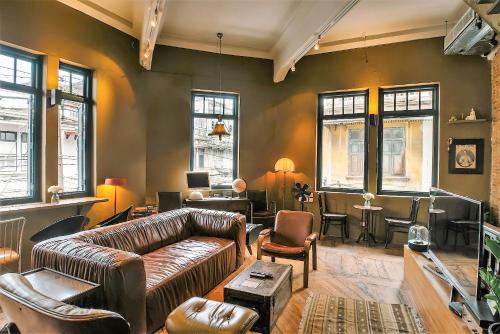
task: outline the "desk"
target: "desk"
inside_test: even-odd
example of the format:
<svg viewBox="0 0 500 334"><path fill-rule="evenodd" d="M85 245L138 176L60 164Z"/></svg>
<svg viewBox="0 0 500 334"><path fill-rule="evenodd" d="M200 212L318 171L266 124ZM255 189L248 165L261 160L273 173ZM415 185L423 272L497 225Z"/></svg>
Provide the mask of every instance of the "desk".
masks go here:
<svg viewBox="0 0 500 334"><path fill-rule="evenodd" d="M354 208L362 210L362 231L359 236L356 242L358 243L362 240L363 241L367 241L370 247L370 237L376 245L377 242L374 235L375 233L374 217L374 213L382 210L384 208L380 207L374 206L354 205Z"/></svg>
<svg viewBox="0 0 500 334"><path fill-rule="evenodd" d="M250 201L246 198L236 198L214 197L210 197L200 200L195 200L185 199L185 206L187 207L208 209L221 211L238 212L243 214L247 216L247 222L250 222L249 217L249 211Z"/></svg>

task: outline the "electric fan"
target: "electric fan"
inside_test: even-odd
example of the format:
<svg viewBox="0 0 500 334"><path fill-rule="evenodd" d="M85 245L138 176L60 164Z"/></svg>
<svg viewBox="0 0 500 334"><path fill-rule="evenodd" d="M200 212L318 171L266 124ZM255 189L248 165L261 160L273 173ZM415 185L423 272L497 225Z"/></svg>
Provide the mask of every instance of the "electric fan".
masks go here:
<svg viewBox="0 0 500 334"><path fill-rule="evenodd" d="M304 211L304 202L307 202L311 193L311 192L307 190L309 187L309 185L305 183L302 186L300 183L296 183L295 186L294 190L296 193L295 198L300 201L301 207L301 211Z"/></svg>

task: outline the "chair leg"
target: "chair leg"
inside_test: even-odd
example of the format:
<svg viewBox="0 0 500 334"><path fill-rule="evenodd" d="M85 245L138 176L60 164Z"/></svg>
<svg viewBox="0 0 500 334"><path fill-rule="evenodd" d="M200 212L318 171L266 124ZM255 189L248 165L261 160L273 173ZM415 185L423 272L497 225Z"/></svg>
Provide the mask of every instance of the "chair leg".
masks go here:
<svg viewBox="0 0 500 334"><path fill-rule="evenodd" d="M274 262L275 262L275 257L273 256L271 256L271 261Z"/></svg>
<svg viewBox="0 0 500 334"><path fill-rule="evenodd" d="M341 240L343 244L344 242L344 237L345 231L344 224L343 222L340 226Z"/></svg>
<svg viewBox="0 0 500 334"><path fill-rule="evenodd" d="M346 218L344 221L345 234L347 239L349 239L349 226Z"/></svg>
<svg viewBox="0 0 500 334"><path fill-rule="evenodd" d="M314 241L312 245L312 249L313 263L313 270L317 270L317 252L316 241Z"/></svg>
<svg viewBox="0 0 500 334"><path fill-rule="evenodd" d="M385 248L388 248L389 240L390 226L386 224L385 242Z"/></svg>
<svg viewBox="0 0 500 334"><path fill-rule="evenodd" d="M320 228L319 235L318 239L321 240L321 236L323 228L324 220L322 217L320 220Z"/></svg>
<svg viewBox="0 0 500 334"><path fill-rule="evenodd" d="M457 243L458 233L458 229L455 229L454 234L455 234L454 237L454 249L456 250Z"/></svg>
<svg viewBox="0 0 500 334"><path fill-rule="evenodd" d="M251 245L247 244L246 246L248 250L250 255L253 255Z"/></svg>
<svg viewBox="0 0 500 334"><path fill-rule="evenodd" d="M309 253L304 260L304 265L303 282L303 288L308 288L308 284L309 268Z"/></svg>

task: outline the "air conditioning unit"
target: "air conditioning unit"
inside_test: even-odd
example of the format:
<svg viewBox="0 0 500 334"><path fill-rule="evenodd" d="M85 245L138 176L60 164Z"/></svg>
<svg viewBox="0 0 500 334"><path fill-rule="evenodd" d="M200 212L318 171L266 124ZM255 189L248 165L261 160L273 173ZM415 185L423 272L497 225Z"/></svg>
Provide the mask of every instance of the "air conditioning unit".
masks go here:
<svg viewBox="0 0 500 334"><path fill-rule="evenodd" d="M495 32L476 12L471 9L470 8L449 32L444 39L444 55L486 55L496 46Z"/></svg>

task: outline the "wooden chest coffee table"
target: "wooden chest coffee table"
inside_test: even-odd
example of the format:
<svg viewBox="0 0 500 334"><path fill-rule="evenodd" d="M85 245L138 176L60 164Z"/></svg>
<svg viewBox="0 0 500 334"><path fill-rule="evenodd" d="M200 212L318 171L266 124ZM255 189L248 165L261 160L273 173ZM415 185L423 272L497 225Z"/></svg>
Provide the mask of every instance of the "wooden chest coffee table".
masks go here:
<svg viewBox="0 0 500 334"><path fill-rule="evenodd" d="M262 261L256 261L236 277L224 287L224 301L230 303L239 305L253 309L259 314L259 318L251 330L266 333L270 333L276 322L279 316L290 299L292 291L292 266ZM251 271L266 272L273 274L273 279L259 279L250 277Z"/></svg>

